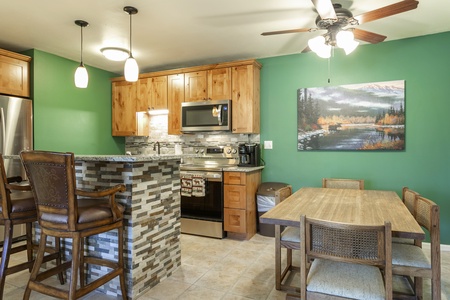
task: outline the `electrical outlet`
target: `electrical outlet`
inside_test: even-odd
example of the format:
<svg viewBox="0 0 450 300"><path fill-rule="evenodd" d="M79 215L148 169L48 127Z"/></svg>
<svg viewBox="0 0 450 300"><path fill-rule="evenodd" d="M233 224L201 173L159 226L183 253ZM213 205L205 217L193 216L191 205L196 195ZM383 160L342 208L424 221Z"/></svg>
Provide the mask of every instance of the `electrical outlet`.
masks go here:
<svg viewBox="0 0 450 300"><path fill-rule="evenodd" d="M272 141L264 141L264 149L273 149L273 145Z"/></svg>

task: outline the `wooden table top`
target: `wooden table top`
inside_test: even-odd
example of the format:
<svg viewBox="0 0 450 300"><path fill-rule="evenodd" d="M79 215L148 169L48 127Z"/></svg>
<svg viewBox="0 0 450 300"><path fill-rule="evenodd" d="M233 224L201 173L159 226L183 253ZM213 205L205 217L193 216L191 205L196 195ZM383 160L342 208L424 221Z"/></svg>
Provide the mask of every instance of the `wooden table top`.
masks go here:
<svg viewBox="0 0 450 300"><path fill-rule="evenodd" d="M375 225L384 224L385 221L391 221L393 236L420 239L425 239L425 233L408 210L398 195L393 191L368 190L318 188L303 187L299 190L267 212L260 217L260 223L290 226L300 226L300 216L305 215L310 218L326 220L337 222L349 223L365 225Z"/></svg>

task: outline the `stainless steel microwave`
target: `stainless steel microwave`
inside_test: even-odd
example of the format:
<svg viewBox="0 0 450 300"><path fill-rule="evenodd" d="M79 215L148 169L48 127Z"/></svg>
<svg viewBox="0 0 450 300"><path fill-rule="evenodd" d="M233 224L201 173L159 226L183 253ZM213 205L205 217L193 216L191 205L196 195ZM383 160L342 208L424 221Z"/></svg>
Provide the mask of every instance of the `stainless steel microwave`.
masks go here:
<svg viewBox="0 0 450 300"><path fill-rule="evenodd" d="M181 116L182 123L181 132L193 132L216 131L231 131L231 100L210 100L212 101L192 102L183 102Z"/></svg>

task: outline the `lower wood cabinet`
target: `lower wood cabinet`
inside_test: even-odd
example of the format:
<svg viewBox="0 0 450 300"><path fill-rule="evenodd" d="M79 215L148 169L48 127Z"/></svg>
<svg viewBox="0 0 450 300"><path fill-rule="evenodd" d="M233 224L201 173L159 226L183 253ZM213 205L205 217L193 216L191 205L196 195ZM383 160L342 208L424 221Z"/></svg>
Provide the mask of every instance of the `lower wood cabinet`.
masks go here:
<svg viewBox="0 0 450 300"><path fill-rule="evenodd" d="M256 232L257 228L256 194L257 189L261 182L261 170L251 172L224 172L224 230L230 233L239 235L246 239L250 239Z"/></svg>

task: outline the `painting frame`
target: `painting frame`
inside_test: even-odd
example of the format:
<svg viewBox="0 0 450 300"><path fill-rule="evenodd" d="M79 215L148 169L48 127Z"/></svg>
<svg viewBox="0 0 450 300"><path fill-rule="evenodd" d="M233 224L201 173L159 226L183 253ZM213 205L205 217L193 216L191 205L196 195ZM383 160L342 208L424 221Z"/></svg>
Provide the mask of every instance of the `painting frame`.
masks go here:
<svg viewBox="0 0 450 300"><path fill-rule="evenodd" d="M405 124L406 120L405 99L405 80L386 81L332 86L302 88L297 89L297 151L405 151Z"/></svg>

